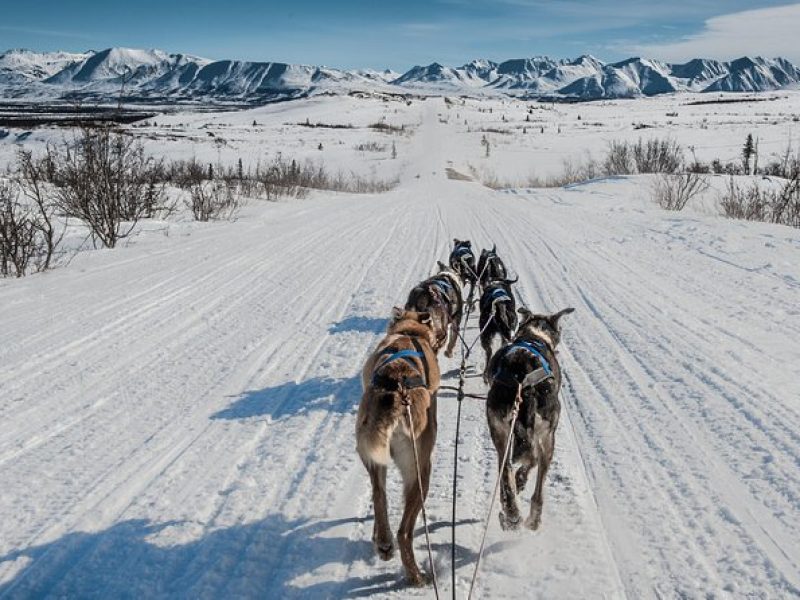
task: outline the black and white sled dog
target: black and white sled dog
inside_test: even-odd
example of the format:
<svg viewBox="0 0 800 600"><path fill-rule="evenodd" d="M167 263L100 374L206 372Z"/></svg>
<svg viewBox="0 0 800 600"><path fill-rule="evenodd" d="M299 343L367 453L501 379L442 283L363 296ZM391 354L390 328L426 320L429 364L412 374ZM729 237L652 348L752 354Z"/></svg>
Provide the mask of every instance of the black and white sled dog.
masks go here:
<svg viewBox="0 0 800 600"><path fill-rule="evenodd" d="M517 529L522 522L516 496L525 488L530 470L537 466L536 483L531 502L530 513L524 524L533 531L540 527L543 503L543 484L552 459L561 407L558 395L561 384L561 372L556 353L560 338L559 319L575 310L570 307L551 315L534 314L524 308L519 308L522 321L513 342L499 350L492 358L490 368L490 385L486 406L489 429L498 454L498 468L502 461L508 440L511 415L520 385L522 402L514 429L511 451L501 474L501 501L500 524L505 529Z"/></svg>
<svg viewBox="0 0 800 600"><path fill-rule="evenodd" d="M488 382L488 374L489 364L492 354L493 341L499 334L503 344L509 343L517 326L516 305L511 286L518 280L499 279L490 281L483 286L479 304L479 316L480 342L486 354L486 366L484 372L484 381Z"/></svg>
<svg viewBox="0 0 800 600"><path fill-rule="evenodd" d="M405 306L405 310L430 313L441 346L445 345L445 339L449 336L445 353L446 357L452 357L463 315L464 305L462 290L463 280L457 272L438 261L439 273L416 285L411 291Z"/></svg>
<svg viewBox="0 0 800 600"><path fill-rule="evenodd" d="M477 284L477 278L475 258L470 241L454 239L454 246L449 258L449 264L451 269L460 275L463 281L468 282L472 285Z"/></svg>
<svg viewBox="0 0 800 600"><path fill-rule="evenodd" d="M491 250L483 249L479 258L477 269L477 273L480 278L480 282L481 286L485 286L489 281L507 279L507 271L505 265L502 260L498 255L496 251L496 244Z"/></svg>

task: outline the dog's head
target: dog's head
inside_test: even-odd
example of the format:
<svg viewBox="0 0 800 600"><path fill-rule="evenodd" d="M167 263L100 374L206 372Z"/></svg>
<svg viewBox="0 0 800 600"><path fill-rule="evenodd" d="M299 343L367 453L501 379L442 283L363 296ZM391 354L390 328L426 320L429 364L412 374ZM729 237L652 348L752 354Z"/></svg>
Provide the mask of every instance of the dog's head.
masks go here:
<svg viewBox="0 0 800 600"><path fill-rule="evenodd" d="M420 336L425 337L431 347L435 349L439 346L436 329L436 324L431 313L403 309L395 306L392 310L391 317L388 327L388 333L410 333Z"/></svg>
<svg viewBox="0 0 800 600"><path fill-rule="evenodd" d="M555 350L556 346L560 343L561 328L560 327L560 319L565 315L574 312L574 308L567 308L550 315L536 314L523 307L518 309L521 319L517 334L519 336L528 336L542 339L550 345L551 349Z"/></svg>
<svg viewBox="0 0 800 600"><path fill-rule="evenodd" d="M437 261L438 273L436 274L442 274L453 280L457 283L459 287L463 287L463 279L459 273L455 270L446 265L442 261Z"/></svg>
<svg viewBox="0 0 800 600"><path fill-rule="evenodd" d="M454 249L456 249L462 247L470 248L471 250L471 241L467 240L460 240L456 238L453 239L454 245Z"/></svg>
<svg viewBox="0 0 800 600"><path fill-rule="evenodd" d="M486 258L492 257L496 257L497 256L496 249L496 244L494 244L491 250L487 249L482 249L481 253L481 257Z"/></svg>

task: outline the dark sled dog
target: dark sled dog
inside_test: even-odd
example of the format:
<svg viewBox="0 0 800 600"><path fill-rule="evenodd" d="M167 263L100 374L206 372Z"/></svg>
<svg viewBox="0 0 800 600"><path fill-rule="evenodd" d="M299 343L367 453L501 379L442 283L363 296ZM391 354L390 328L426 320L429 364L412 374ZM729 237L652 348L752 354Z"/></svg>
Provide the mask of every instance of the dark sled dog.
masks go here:
<svg viewBox="0 0 800 600"><path fill-rule="evenodd" d="M389 560L394 554L394 543L388 519L386 492L387 467L391 458L401 471L404 491L404 509L397 537L401 558L408 580L414 585L423 585L426 581L415 559L413 548L413 533L416 520L428 491L431 472L431 460L437 432L436 409L436 394L440 384L440 373L436 357L437 342L430 314L395 309L385 337L367 361L362 372L363 395L359 407L356 424L357 451L370 476L375 517L372 540L378 556L383 560ZM414 439L408 425L406 414L407 403L411 409L414 433L419 458L420 474L423 490L419 489L413 450Z"/></svg>
<svg viewBox="0 0 800 600"><path fill-rule="evenodd" d="M463 281L457 272L439 262L439 273L416 285L411 291L405 306L405 310L412 310L418 312L427 312L431 314L440 347L444 345L445 339L449 337L445 353L446 357L452 357L454 347L456 343L463 313L464 305L462 291Z"/></svg>
<svg viewBox="0 0 800 600"><path fill-rule="evenodd" d="M479 302L479 315L480 343L486 354L486 365L484 371L484 381L488 382L488 374L489 364L492 354L492 345L496 336L500 336L503 344L509 343L517 326L516 305L511 287L517 280L505 279L490 281L483 288Z"/></svg>
<svg viewBox="0 0 800 600"><path fill-rule="evenodd" d="M454 246L449 258L449 264L452 270L459 274L464 282L468 282L472 285L477 284L477 276L475 258L470 241L454 239Z"/></svg>
<svg viewBox="0 0 800 600"><path fill-rule="evenodd" d="M481 286L485 286L489 282L495 280L502 280L507 278L507 270L503 261L497 254L496 249L496 244L491 250L483 249L479 258L477 269L477 273L480 279Z"/></svg>
<svg viewBox="0 0 800 600"><path fill-rule="evenodd" d="M513 343L500 349L492 358L490 368L490 387L487 398L486 410L490 433L498 454L498 468L506 448L512 411L520 385L522 402L514 429L512 447L501 477L501 500L500 523L504 529L515 529L520 526L521 518L516 496L525 488L530 470L537 466L536 483L531 502L530 513L525 522L526 527L535 530L540 526L543 503L543 484L552 459L561 406L558 395L561 383L561 373L556 354L556 348L560 340L559 318L575 310L568 308L551 315L540 315L521 308L522 321ZM512 470L518 464L516 472Z"/></svg>

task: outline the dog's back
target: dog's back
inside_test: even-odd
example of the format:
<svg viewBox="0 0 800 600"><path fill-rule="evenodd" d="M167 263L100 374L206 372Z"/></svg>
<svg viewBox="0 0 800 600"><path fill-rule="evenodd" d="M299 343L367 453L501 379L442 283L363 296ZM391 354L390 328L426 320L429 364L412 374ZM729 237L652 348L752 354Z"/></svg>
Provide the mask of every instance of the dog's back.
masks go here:
<svg viewBox="0 0 800 600"><path fill-rule="evenodd" d="M492 250L482 250L477 267L477 272L480 277L480 284L485 285L492 280L503 280L507 278L507 270L503 261L496 253L496 247L493 247Z"/></svg>
<svg viewBox="0 0 800 600"><path fill-rule="evenodd" d="M476 283L476 264L470 241L454 239L454 247L450 254L449 261L450 267L464 280L472 283Z"/></svg>
<svg viewBox="0 0 800 600"><path fill-rule="evenodd" d="M411 437L403 422L404 400L410 403L416 432L427 429L432 396L438 388L440 375L438 365L431 341L432 332L429 315L424 313L428 322L423 324L413 319L401 319L391 324L387 335L379 344L364 366L362 373L363 394L358 413L356 431L358 453L365 462L386 465L390 459L390 447L393 435L399 426L401 434ZM399 353L406 353L403 358L386 361ZM421 385L409 385L412 380L421 380ZM423 314L406 311L405 314Z"/></svg>
<svg viewBox="0 0 800 600"><path fill-rule="evenodd" d="M506 340L510 340L517 326L516 305L510 284L505 281L495 281L484 287L479 304L480 311L479 324L482 330L491 331L492 334L499 334ZM488 323L491 318L492 323Z"/></svg>

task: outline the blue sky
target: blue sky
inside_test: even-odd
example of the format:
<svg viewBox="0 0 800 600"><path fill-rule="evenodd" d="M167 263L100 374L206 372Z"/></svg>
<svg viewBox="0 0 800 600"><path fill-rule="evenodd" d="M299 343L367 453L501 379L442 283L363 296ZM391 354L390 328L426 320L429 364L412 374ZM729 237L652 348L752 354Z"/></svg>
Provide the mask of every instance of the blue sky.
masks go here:
<svg viewBox="0 0 800 600"><path fill-rule="evenodd" d="M153 48L192 53L214 59L227 58L321 64L346 68L361 67L406 69L415 64L461 64L473 58L503 59L544 54L567 57L590 53L609 61L640 54L671 61L696 56L731 58L746 54L779 55L800 61L796 33L800 28L800 3L753 0L615 0L407 0L398 2L349 0L296 0L289 2L246 0L196 0L192 2L165 0L138 0L130 2L75 0L0 0L0 48L25 47L40 50L81 50L120 46Z"/></svg>

